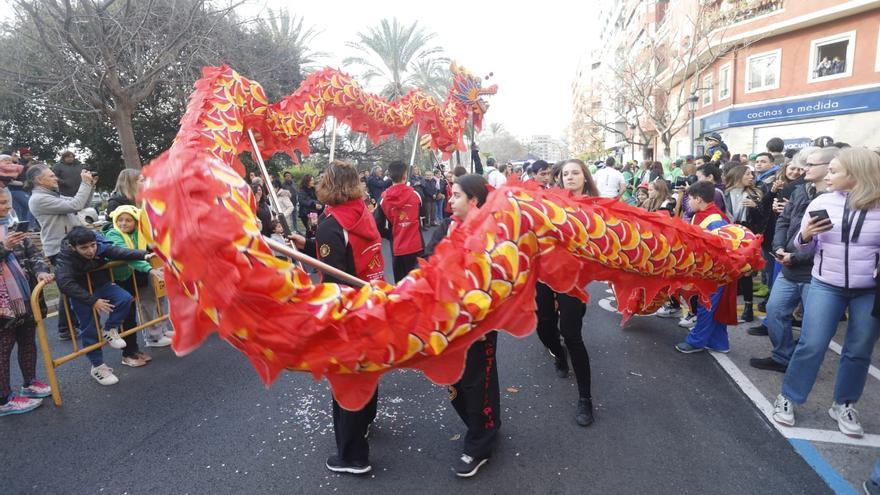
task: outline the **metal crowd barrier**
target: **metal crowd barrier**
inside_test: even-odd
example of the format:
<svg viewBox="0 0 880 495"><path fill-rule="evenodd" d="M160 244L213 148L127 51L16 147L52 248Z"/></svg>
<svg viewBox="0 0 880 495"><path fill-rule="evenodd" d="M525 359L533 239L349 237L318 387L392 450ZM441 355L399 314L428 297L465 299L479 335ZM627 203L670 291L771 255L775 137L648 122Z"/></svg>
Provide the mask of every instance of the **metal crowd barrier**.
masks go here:
<svg viewBox="0 0 880 495"><path fill-rule="evenodd" d="M62 400L55 369L63 364L86 354L107 344L102 332L100 316L93 307L92 314L95 320L98 342L89 346L80 348L77 338L76 329L71 317L69 304L67 296L59 292L59 303L58 318L62 317L61 308L64 308L64 316L67 320L73 348L73 352L57 358L53 357L48 342L45 321L49 314L44 316L40 307L40 299L46 283L40 281L32 291L30 301L36 324L38 338L42 352L47 378L52 390L52 397L56 406L61 406ZM161 299L166 296L164 280L151 274L152 287L156 295L157 311L158 318L139 324L133 328L124 330L118 334L122 337L130 335L169 319L169 315L163 314ZM112 269L126 264L126 262L115 261L104 265L88 273L87 278L88 289L89 293L93 293L91 273L104 270L110 271L110 281L115 283ZM134 291L132 304L136 307L140 299L140 294L135 280L131 280ZM136 278L133 272L132 279Z"/></svg>

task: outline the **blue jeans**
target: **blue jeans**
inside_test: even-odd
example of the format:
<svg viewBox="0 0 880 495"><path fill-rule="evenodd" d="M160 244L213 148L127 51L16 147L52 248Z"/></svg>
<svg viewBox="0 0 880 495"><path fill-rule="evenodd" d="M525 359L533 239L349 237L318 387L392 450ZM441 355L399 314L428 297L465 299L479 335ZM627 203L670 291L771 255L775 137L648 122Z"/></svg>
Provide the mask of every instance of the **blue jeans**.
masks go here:
<svg viewBox="0 0 880 495"><path fill-rule="evenodd" d="M96 297L108 300L114 307L105 323L103 328L120 328L128 315L133 298L127 291L112 283L108 283L97 288L92 292ZM75 313L80 323L80 333L82 340L82 345L86 347L98 342L97 327L91 307L74 299L70 298ZM100 366L104 361L101 347L88 353L87 357L93 366Z"/></svg>
<svg viewBox="0 0 880 495"><path fill-rule="evenodd" d="M782 395L799 405L805 402L815 381L829 344L837 330L838 324L845 310L849 307L849 318L837 374L833 398L836 403L857 402L862 394L868 373L873 348L880 335L880 319L871 316L876 289L844 289L818 281L814 277L804 306L805 311L800 339L791 359L783 381Z"/></svg>
<svg viewBox="0 0 880 495"><path fill-rule="evenodd" d="M869 479L869 481L870 481L879 486L880 486L880 460L878 460L875 464L871 475Z"/></svg>
<svg viewBox="0 0 880 495"><path fill-rule="evenodd" d="M707 348L718 351L726 351L730 348L726 324L718 323L714 318L715 313L725 288L721 286L711 297L711 307L708 311L703 305L698 304L697 309L697 320L695 326L687 335L686 342L696 348Z"/></svg>
<svg viewBox="0 0 880 495"><path fill-rule="evenodd" d="M435 218L438 222L442 222L444 217L444 211L446 200L444 199L435 200Z"/></svg>
<svg viewBox="0 0 880 495"><path fill-rule="evenodd" d="M788 365L795 348L792 332L792 314L799 302L803 301L805 306L811 283L801 283L789 281L784 275L780 275L776 280L768 298L766 324L771 342L773 344L772 359L778 363Z"/></svg>
<svg viewBox="0 0 880 495"><path fill-rule="evenodd" d="M19 220L20 221L26 221L30 222L29 228L33 230L38 227L36 219L30 212L28 204L30 196L28 193L22 190L10 190L14 209Z"/></svg>

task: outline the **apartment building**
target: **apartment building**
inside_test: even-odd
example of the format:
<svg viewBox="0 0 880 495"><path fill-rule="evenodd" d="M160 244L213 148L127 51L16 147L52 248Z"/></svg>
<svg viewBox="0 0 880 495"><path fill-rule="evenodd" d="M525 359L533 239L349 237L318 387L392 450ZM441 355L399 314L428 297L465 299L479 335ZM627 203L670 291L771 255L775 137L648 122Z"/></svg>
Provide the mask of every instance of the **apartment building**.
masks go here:
<svg viewBox="0 0 880 495"><path fill-rule="evenodd" d="M719 132L735 153L761 151L769 137L781 137L789 147L798 147L823 134L856 145L878 146L873 130L880 117L880 0L613 0L602 5L607 10L599 18L615 18L619 21L603 25L607 31L594 45L600 53L593 58L602 64L645 55L638 52L640 38L652 35L671 51L668 56L675 57L682 45L690 46L691 22L698 13L709 16L706 30L700 32L707 45L688 67L664 73L655 66L646 66L645 70L657 70L669 84L658 98L677 111L671 113L677 125L668 145L671 158L690 154L693 139L699 151L700 137L707 132ZM643 144L631 145L632 117L619 114L612 121L618 141L606 140L606 151L623 156L663 158L665 143L660 143L660 131L649 122L640 122L648 132ZM595 93L600 90L595 81L610 78L608 71L581 76L578 95L589 95L590 105L576 105L573 119L588 120L577 112L590 111L597 115L615 114L614 102ZM591 105L600 101L601 114Z"/></svg>

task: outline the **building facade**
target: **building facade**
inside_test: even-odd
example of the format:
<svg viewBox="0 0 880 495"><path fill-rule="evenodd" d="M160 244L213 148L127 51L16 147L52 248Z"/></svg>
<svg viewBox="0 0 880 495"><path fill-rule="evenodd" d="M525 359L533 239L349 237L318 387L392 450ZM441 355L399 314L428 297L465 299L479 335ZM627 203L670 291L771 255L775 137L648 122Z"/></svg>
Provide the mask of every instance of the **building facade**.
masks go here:
<svg viewBox="0 0 880 495"><path fill-rule="evenodd" d="M880 119L880 1L821 1L801 2L788 0L779 4L779 8L749 22L730 33L730 37L748 35L747 29L759 31L755 40L746 46L733 49L718 60L695 81L691 78L690 84L699 83L699 107L696 111L698 133L719 132L732 150L750 153L764 151L767 140L779 136L791 147L801 147L810 140L824 135L853 145L874 146L880 144L874 130Z"/></svg>
<svg viewBox="0 0 880 495"><path fill-rule="evenodd" d="M854 145L877 146L872 129L880 118L880 0L618 0L604 3L601 19L614 18L618 21L602 25L606 31L595 44L601 53L592 58L602 63L587 78L581 74L578 95L589 95L591 105L575 105L574 119L591 120L577 114L589 111L611 122L619 141L605 140L605 151L626 158L665 158L665 143L660 143L660 130L650 122L639 121L639 128L648 131L643 140L633 135L634 117L622 114L607 97L607 87L595 83L611 76L602 66L625 57L641 57L639 40L648 35L659 42L649 45L652 51L660 44L669 51L661 55L674 58L684 45L690 46L690 35L705 37L705 47L686 69L663 72L661 67L646 64L646 70L657 70L663 92L656 103L669 105L675 131L669 140L669 158L690 154L693 142L699 152L702 134L718 131L735 154L762 151L768 138L780 137L791 147L803 146L808 140L825 135ZM706 15L705 30L688 31L685 25L697 15ZM602 108L598 113L592 102L599 102Z"/></svg>

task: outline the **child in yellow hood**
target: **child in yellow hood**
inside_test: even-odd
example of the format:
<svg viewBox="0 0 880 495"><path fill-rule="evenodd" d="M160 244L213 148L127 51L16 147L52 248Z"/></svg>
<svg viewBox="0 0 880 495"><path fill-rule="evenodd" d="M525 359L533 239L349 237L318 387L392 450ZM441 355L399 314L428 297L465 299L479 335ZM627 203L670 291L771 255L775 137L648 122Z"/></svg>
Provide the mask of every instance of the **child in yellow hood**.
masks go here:
<svg viewBox="0 0 880 495"><path fill-rule="evenodd" d="M140 322L150 321L158 316L158 303L154 289L151 282L151 274L161 278L161 273L152 268L147 261L133 261L113 269L113 275L116 283L135 296L133 282L137 283L138 296L137 307ZM113 228L106 233L106 239L116 245L132 249L147 250L146 240L139 235L138 228L139 209L130 205L120 205L111 214ZM165 347L170 345L172 341L170 337L171 333L166 321L145 329L145 341L147 347Z"/></svg>

